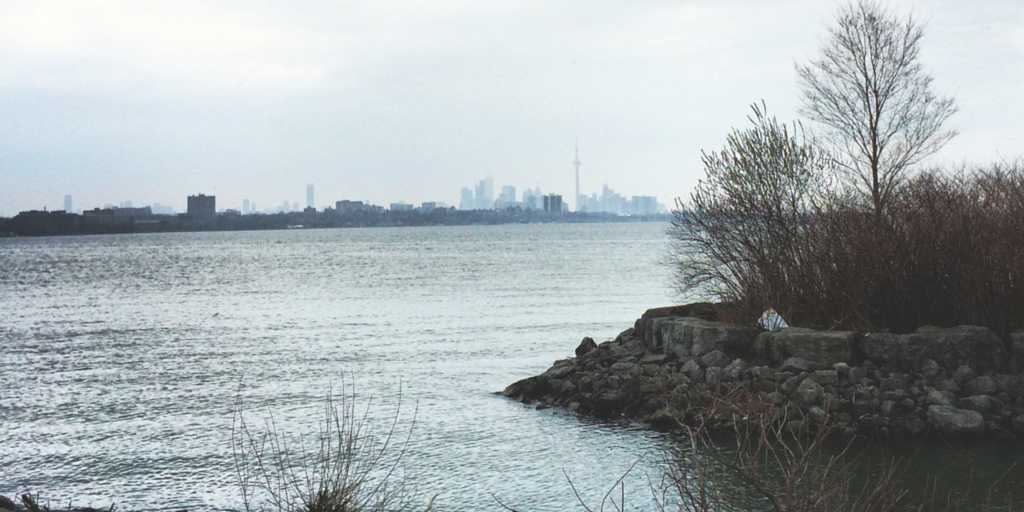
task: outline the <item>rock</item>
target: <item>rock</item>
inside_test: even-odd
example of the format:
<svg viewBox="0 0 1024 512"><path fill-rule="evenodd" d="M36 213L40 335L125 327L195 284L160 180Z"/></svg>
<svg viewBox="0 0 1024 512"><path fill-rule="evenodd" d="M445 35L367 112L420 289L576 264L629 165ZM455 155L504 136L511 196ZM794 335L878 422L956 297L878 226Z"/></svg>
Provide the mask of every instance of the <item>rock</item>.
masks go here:
<svg viewBox="0 0 1024 512"><path fill-rule="evenodd" d="M987 375L969 380L963 387L963 394L970 396L977 395L991 394L997 392L997 387L993 379Z"/></svg>
<svg viewBox="0 0 1024 512"><path fill-rule="evenodd" d="M993 380L999 392L1014 393L1018 393L1020 389L1020 379L1014 375L999 374L994 376Z"/></svg>
<svg viewBox="0 0 1024 512"><path fill-rule="evenodd" d="M17 505L11 500L5 496L0 495L0 510L13 510L11 511L18 510Z"/></svg>
<svg viewBox="0 0 1024 512"><path fill-rule="evenodd" d="M698 382L704 382L704 372L700 365L694 360L689 360L680 367L680 372L687 376L690 380Z"/></svg>
<svg viewBox="0 0 1024 512"><path fill-rule="evenodd" d="M915 416L901 422L902 427L909 433L913 435L917 435L924 431L927 426L924 420L916 416Z"/></svg>
<svg viewBox="0 0 1024 512"><path fill-rule="evenodd" d="M1017 331L1010 334L1011 348L1011 354L1009 366L1009 371L1012 373L1024 373L1024 331Z"/></svg>
<svg viewBox="0 0 1024 512"><path fill-rule="evenodd" d="M891 377L889 378L885 378L879 379L879 390L885 391L906 390L907 386L906 382L902 378Z"/></svg>
<svg viewBox="0 0 1024 512"><path fill-rule="evenodd" d="M836 370L820 370L815 372L809 377L819 384L823 386L829 385L836 386L839 384L839 379Z"/></svg>
<svg viewBox="0 0 1024 512"><path fill-rule="evenodd" d="M786 402L786 397L782 393L776 392L770 392L765 395L765 400L774 405L781 405ZM1024 415L1021 416L1024 417Z"/></svg>
<svg viewBox="0 0 1024 512"><path fill-rule="evenodd" d="M988 413L992 408L995 402L995 401L992 397L985 395L976 395L961 399L958 406L964 409L976 411L984 415Z"/></svg>
<svg viewBox="0 0 1024 512"><path fill-rule="evenodd" d="M615 363L611 365L610 370L616 373L628 373L633 372L639 370L639 365L633 362L624 359L624 361Z"/></svg>
<svg viewBox="0 0 1024 512"><path fill-rule="evenodd" d="M591 352L592 350L597 349L597 345L594 340L590 337L584 337L580 344L575 350L576 357L580 358Z"/></svg>
<svg viewBox="0 0 1024 512"><path fill-rule="evenodd" d="M796 398L801 402L808 405L815 405L820 403L823 393L823 388L811 379L804 379L796 389L794 393Z"/></svg>
<svg viewBox="0 0 1024 512"><path fill-rule="evenodd" d="M958 326L946 329L930 327L923 327L911 334L897 335L885 333L869 333L862 338L859 345L864 354L877 364L905 372L913 372L921 368L925 360L932 359L941 367L954 368L968 363L979 373L996 372L1005 366L1008 356L1005 345L989 328L974 326Z"/></svg>
<svg viewBox="0 0 1024 512"><path fill-rule="evenodd" d="M634 338L634 333L635 329L631 327L621 332L615 339L616 343L623 343Z"/></svg>
<svg viewBox="0 0 1024 512"><path fill-rule="evenodd" d="M1016 434L1020 435L1024 435L1024 413L1015 417L1011 421L1011 427Z"/></svg>
<svg viewBox="0 0 1024 512"><path fill-rule="evenodd" d="M723 368L722 375L725 380L730 381L736 381L740 379L743 373L749 366L744 360L737 358Z"/></svg>
<svg viewBox="0 0 1024 512"><path fill-rule="evenodd" d="M680 357L691 356L698 357L715 350L739 356L750 352L757 333L756 328L739 326L690 317L649 317L650 310L636 323L635 336L641 337L646 347L661 347L665 354L675 354Z"/></svg>
<svg viewBox="0 0 1024 512"><path fill-rule="evenodd" d="M816 370L819 366L814 364L811 362L802 358L796 357L790 357L785 360L780 367L780 371L798 373L803 373Z"/></svg>
<svg viewBox="0 0 1024 512"><path fill-rule="evenodd" d="M951 379L942 379L936 383L935 388L941 391L944 391L955 394L959 394L962 390L955 380Z"/></svg>
<svg viewBox="0 0 1024 512"><path fill-rule="evenodd" d="M805 375L798 375L790 378L784 381L779 387L782 392L788 395L792 395L796 390L799 385L805 380Z"/></svg>
<svg viewBox="0 0 1024 512"><path fill-rule="evenodd" d="M986 428L983 415L975 411L966 410L944 405L930 405L927 414L929 424L945 435L956 436L971 436L983 434Z"/></svg>
<svg viewBox="0 0 1024 512"><path fill-rule="evenodd" d="M931 359L927 359L922 362L921 368L921 373L927 378L931 380L937 378L940 374L942 370L941 369L937 362Z"/></svg>
<svg viewBox="0 0 1024 512"><path fill-rule="evenodd" d="M502 395L525 402L535 400L550 393L551 391L549 381L545 378L541 378L536 376L524 379L510 385L502 392Z"/></svg>
<svg viewBox="0 0 1024 512"><path fill-rule="evenodd" d="M700 357L701 362L706 366L720 368L729 364L732 360L730 357L720 350L714 350Z"/></svg>
<svg viewBox="0 0 1024 512"><path fill-rule="evenodd" d="M952 406L957 404L957 400L956 397L947 391L943 391L932 388L927 388L926 396L925 400L927 405L931 405Z"/></svg>
<svg viewBox="0 0 1024 512"><path fill-rule="evenodd" d="M951 377L955 381L959 383L963 383L972 379L975 377L975 373L973 369L967 364L963 364L958 367L953 373Z"/></svg>
<svg viewBox="0 0 1024 512"><path fill-rule="evenodd" d="M787 328L776 331L763 333L759 336L764 338L758 345L765 345L760 349L765 353L759 354L771 361L782 361L790 357L798 357L817 365L817 369L830 367L840 362L850 363L853 359L857 334L849 331L820 331L802 328Z"/></svg>
<svg viewBox="0 0 1024 512"><path fill-rule="evenodd" d="M656 354L648 352L641 358L640 362L646 364L660 364L664 362L669 359L669 356L662 354Z"/></svg>

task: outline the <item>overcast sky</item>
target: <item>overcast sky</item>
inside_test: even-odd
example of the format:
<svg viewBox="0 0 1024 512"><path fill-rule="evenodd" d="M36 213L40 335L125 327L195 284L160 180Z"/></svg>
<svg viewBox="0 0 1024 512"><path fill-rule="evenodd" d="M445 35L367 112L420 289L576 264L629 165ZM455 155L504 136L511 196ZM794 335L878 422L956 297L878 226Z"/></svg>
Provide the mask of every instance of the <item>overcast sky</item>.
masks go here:
<svg viewBox="0 0 1024 512"><path fill-rule="evenodd" d="M779 120L792 121L799 101L794 64L815 57L838 4L820 0L594 1L262 1L0 1L0 214L7 217L26 209L61 209L64 194L72 194L76 210L131 200L136 207L160 202L183 212L188 194L216 194L219 208L240 208L243 198L255 201L260 209L286 201L305 203L305 184L315 183L318 208L343 198L377 203L439 201L457 205L460 190L489 175L495 182L573 196L573 143L578 137L582 192L595 193L605 184L625 195L655 195L665 204L687 193L701 176L700 150L719 150L732 127L746 127L750 104L763 100ZM957 97L960 110L948 123L961 132L933 161L982 163L1015 158L1024 152L1024 4L1019 0L893 0L885 5L926 23L921 56L938 93Z"/></svg>

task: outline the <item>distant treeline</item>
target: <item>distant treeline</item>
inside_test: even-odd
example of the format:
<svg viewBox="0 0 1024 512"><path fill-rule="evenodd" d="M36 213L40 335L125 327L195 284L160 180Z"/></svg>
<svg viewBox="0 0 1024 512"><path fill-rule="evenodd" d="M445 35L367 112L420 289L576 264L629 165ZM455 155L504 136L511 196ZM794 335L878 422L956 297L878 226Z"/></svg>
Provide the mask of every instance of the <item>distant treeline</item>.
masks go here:
<svg viewBox="0 0 1024 512"><path fill-rule="evenodd" d="M62 211L45 212L35 211L23 212L12 218L0 218L0 236L53 236L166 232L270 230L300 227L309 228L487 225L529 223L582 223L670 221L671 215L623 216L607 213L555 213L514 208L506 210L472 210L438 209L425 213L414 211L354 212L340 214L334 211L244 215L224 214L208 217L198 217L186 215L89 215L69 214Z"/></svg>

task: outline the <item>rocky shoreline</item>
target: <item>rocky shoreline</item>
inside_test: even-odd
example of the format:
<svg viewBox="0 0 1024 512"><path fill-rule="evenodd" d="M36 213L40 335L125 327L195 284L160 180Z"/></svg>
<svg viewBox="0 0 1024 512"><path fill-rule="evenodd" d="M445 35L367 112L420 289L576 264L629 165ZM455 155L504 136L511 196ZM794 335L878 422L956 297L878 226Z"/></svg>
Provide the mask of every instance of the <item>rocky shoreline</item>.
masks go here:
<svg viewBox="0 0 1024 512"><path fill-rule="evenodd" d="M826 422L850 435L915 436L937 435L957 439L1024 440L1024 332L1015 332L1002 339L986 327L964 326L945 328L923 327L910 334L868 333L788 328L769 330L720 323L711 304L692 305L651 309L615 339L598 344L586 337L576 349L576 357L559 360L541 375L519 380L500 394L542 408L560 407L593 417L638 420L662 430L701 425L712 430L730 428L743 419L734 406L740 400L769 404L784 412L788 428L795 429Z"/></svg>

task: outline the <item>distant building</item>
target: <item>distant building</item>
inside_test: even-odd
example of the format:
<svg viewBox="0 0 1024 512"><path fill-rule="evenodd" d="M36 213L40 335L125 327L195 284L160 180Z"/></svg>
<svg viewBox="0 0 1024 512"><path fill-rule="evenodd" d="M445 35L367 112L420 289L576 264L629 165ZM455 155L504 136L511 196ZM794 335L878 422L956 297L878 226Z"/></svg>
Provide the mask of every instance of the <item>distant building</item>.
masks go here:
<svg viewBox="0 0 1024 512"><path fill-rule="evenodd" d="M474 201L475 209L482 210L488 210L493 209L494 205L493 188L493 178L487 177L479 182L475 190L475 196Z"/></svg>
<svg viewBox="0 0 1024 512"><path fill-rule="evenodd" d="M250 201L247 199L243 199L242 207L242 211L240 212L244 215L248 215L250 212L251 214L250 207Z"/></svg>
<svg viewBox="0 0 1024 512"><path fill-rule="evenodd" d="M188 196L187 201L187 215L194 217L214 217L216 214L216 205L215 196L207 196L203 194L192 196Z"/></svg>
<svg viewBox="0 0 1024 512"><path fill-rule="evenodd" d="M546 212L562 213L563 207L562 196L555 194L550 194L543 196L543 210Z"/></svg>
<svg viewBox="0 0 1024 512"><path fill-rule="evenodd" d="M474 197L473 194L473 190L467 187L461 189L459 206L459 210L473 210L475 207Z"/></svg>
<svg viewBox="0 0 1024 512"><path fill-rule="evenodd" d="M413 211L415 206L402 202L396 203L391 203L389 207L390 211Z"/></svg>
<svg viewBox="0 0 1024 512"><path fill-rule="evenodd" d="M306 208L314 208L314 184L308 184L306 190Z"/></svg>
<svg viewBox="0 0 1024 512"><path fill-rule="evenodd" d="M72 196L70 195L65 195L64 200L64 212L67 213L73 213L72 206Z"/></svg>
<svg viewBox="0 0 1024 512"><path fill-rule="evenodd" d="M437 209L444 209L448 206L443 202L425 202L421 204L420 209L421 213L429 213Z"/></svg>
<svg viewBox="0 0 1024 512"><path fill-rule="evenodd" d="M336 213L343 215L350 213L369 211L370 207L371 206L360 201L341 200L336 202Z"/></svg>

